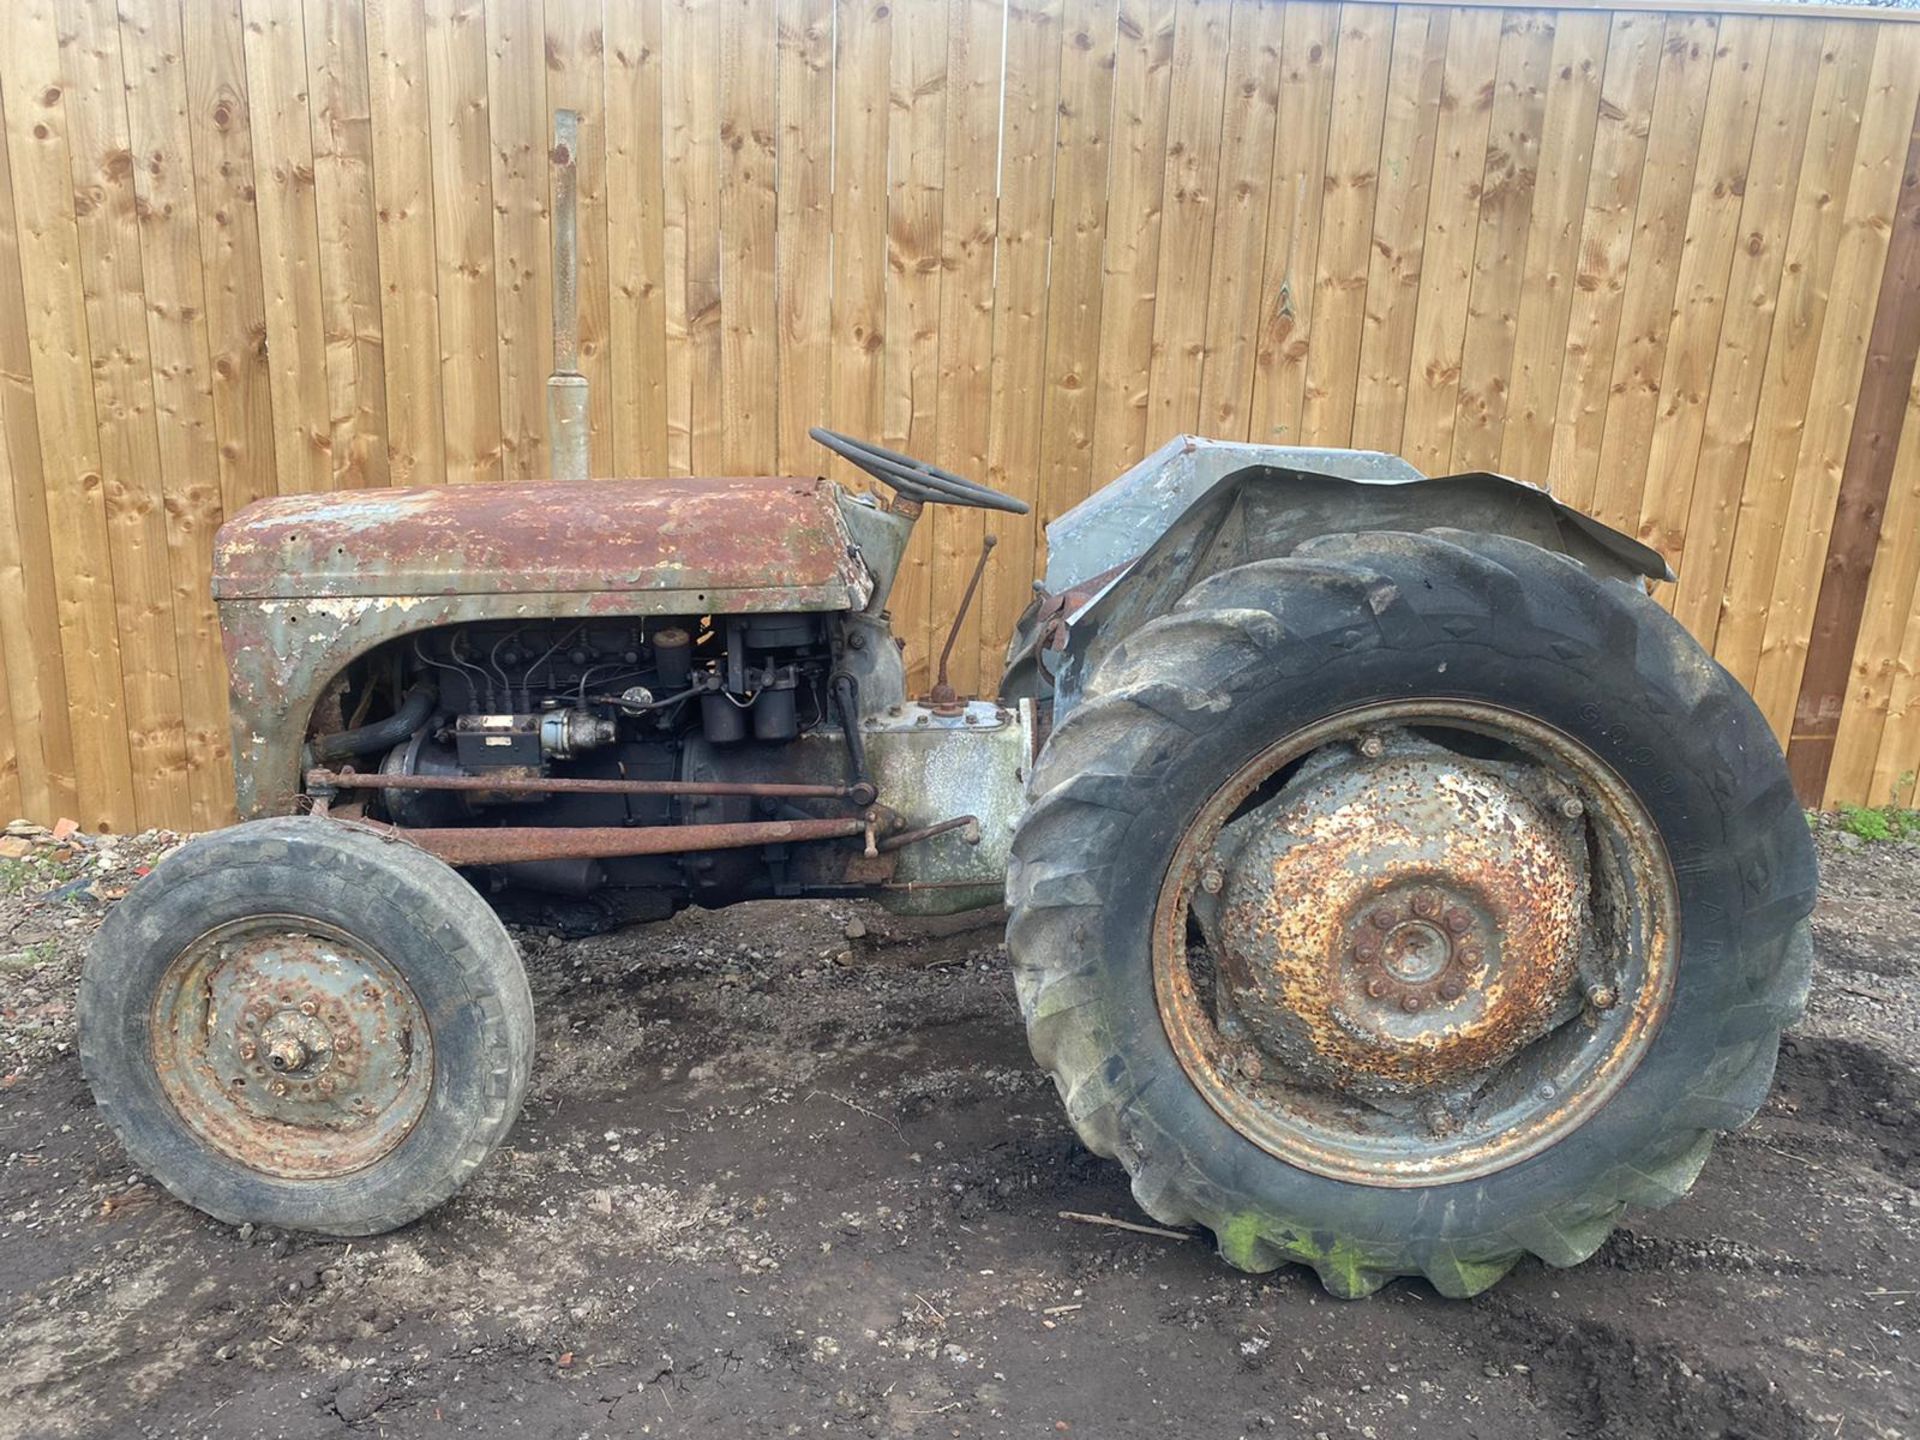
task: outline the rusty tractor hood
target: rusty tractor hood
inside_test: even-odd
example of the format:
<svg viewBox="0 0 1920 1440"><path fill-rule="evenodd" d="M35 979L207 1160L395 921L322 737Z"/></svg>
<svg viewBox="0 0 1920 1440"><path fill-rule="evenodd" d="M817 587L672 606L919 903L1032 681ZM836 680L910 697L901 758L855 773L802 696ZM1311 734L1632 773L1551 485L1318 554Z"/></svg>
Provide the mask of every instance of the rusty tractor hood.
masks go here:
<svg viewBox="0 0 1920 1440"><path fill-rule="evenodd" d="M612 597L637 592L672 592L703 611L860 609L871 583L853 548L831 481L793 478L677 478L352 491L279 497L248 505L221 528L216 543L213 586L217 600L483 596L574 593Z"/></svg>

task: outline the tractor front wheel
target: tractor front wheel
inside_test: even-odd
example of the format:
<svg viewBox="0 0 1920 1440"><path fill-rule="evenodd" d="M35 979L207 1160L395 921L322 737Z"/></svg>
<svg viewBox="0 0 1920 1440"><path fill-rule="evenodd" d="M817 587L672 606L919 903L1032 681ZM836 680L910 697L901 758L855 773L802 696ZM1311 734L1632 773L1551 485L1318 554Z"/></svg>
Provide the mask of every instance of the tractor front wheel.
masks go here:
<svg viewBox="0 0 1920 1440"><path fill-rule="evenodd" d="M1035 766L1032 807L1014 843L1010 944L1032 1044L1086 1143L1128 1167L1138 1202L1161 1222L1206 1224L1228 1262L1250 1271L1306 1262L1336 1295L1362 1296L1397 1274L1423 1274L1447 1295L1475 1294L1528 1254L1565 1266L1592 1254L1628 1203L1663 1205L1689 1189L1716 1134L1750 1119L1771 1082L1779 1031L1805 1003L1814 872L1811 844L1776 744L1746 694L1644 592L1505 537L1433 531L1338 535L1211 577L1101 660Z"/></svg>
<svg viewBox="0 0 1920 1440"><path fill-rule="evenodd" d="M78 1015L81 1059L101 1112L139 1166L181 1199L228 1223L254 1222L331 1235L368 1235L404 1225L449 1197L504 1138L520 1108L534 1048L531 998L516 947L491 909L452 869L422 851L334 821L288 818L248 823L194 840L163 862L108 916L85 962Z"/></svg>

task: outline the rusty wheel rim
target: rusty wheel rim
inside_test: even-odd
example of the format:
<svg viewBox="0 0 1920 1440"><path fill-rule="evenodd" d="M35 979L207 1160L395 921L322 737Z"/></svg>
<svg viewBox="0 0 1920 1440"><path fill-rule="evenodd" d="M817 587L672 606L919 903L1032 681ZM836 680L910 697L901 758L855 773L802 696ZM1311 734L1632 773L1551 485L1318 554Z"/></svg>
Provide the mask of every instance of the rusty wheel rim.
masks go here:
<svg viewBox="0 0 1920 1440"><path fill-rule="evenodd" d="M1671 865L1645 806L1598 757L1560 730L1506 708L1470 701L1422 700L1357 708L1280 740L1249 761L1204 804L1171 858L1153 919L1153 978L1160 1019L1180 1065L1211 1107L1243 1136L1279 1159L1313 1173L1376 1186L1417 1186L1484 1176L1540 1153L1593 1117L1642 1059L1666 1015L1675 979L1678 899Z"/></svg>
<svg viewBox="0 0 1920 1440"><path fill-rule="evenodd" d="M299 917L266 914L230 922L207 931L176 956L157 988L149 1019L149 1046L161 1089L184 1123L210 1147L259 1173L285 1179L331 1179L361 1171L395 1150L421 1118L432 1087L432 1039L416 995L388 960L342 929Z"/></svg>

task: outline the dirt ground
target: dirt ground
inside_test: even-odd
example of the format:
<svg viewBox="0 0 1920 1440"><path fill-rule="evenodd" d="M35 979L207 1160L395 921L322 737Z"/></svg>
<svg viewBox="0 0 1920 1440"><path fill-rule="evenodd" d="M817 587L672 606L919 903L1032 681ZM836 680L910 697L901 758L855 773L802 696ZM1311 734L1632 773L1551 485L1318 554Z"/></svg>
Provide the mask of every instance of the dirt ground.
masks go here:
<svg viewBox="0 0 1920 1440"><path fill-rule="evenodd" d="M1721 1144L1688 1201L1629 1221L1592 1262L1567 1272L1527 1263L1482 1299L1453 1303L1408 1280L1357 1304L1329 1300L1305 1271L1250 1278L1225 1268L1204 1238L1166 1239L1062 1220L1061 1210L1139 1219L1120 1169L1081 1150L1024 1045L995 917L931 926L847 905L753 906L575 943L523 934L543 1031L532 1095L509 1146L463 1195L405 1232L350 1244L224 1226L177 1204L136 1175L95 1115L71 1048L77 959L102 910L174 837L50 847L0 870L0 1434L10 1436L705 1435L1339 1437L1886 1437L1920 1432L1920 848L1828 835L1812 1013L1783 1046L1777 1090L1756 1124Z"/></svg>

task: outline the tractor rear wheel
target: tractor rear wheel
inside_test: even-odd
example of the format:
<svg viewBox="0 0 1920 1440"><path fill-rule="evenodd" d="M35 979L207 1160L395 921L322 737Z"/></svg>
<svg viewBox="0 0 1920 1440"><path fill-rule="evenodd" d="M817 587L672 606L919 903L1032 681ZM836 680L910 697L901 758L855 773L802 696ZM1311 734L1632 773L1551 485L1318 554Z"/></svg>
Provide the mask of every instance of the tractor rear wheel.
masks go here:
<svg viewBox="0 0 1920 1440"><path fill-rule="evenodd" d="M110 913L85 961L78 1016L82 1064L103 1116L140 1167L185 1202L229 1223L255 1222L332 1235L367 1235L399 1227L447 1199L502 1141L517 1115L529 1076L534 1032L530 993L514 942L488 906L456 872L427 853L342 823L284 817L245 824L198 838L167 859Z"/></svg>
<svg viewBox="0 0 1920 1440"><path fill-rule="evenodd" d="M1664 1205L1689 1189L1716 1134L1749 1120L1771 1084L1779 1032L1805 1005L1815 871L1810 838L1775 741L1746 693L1644 592L1507 537L1438 531L1322 536L1292 554L1215 574L1100 660L1035 766L1031 807L1014 842L1009 942L1031 1041L1086 1143L1127 1166L1139 1204L1162 1223L1204 1223L1231 1264L1254 1271L1302 1261L1338 1296L1362 1296L1396 1275L1424 1275L1445 1294L1470 1295L1497 1281L1523 1254L1570 1266L1600 1246L1626 1204Z"/></svg>

